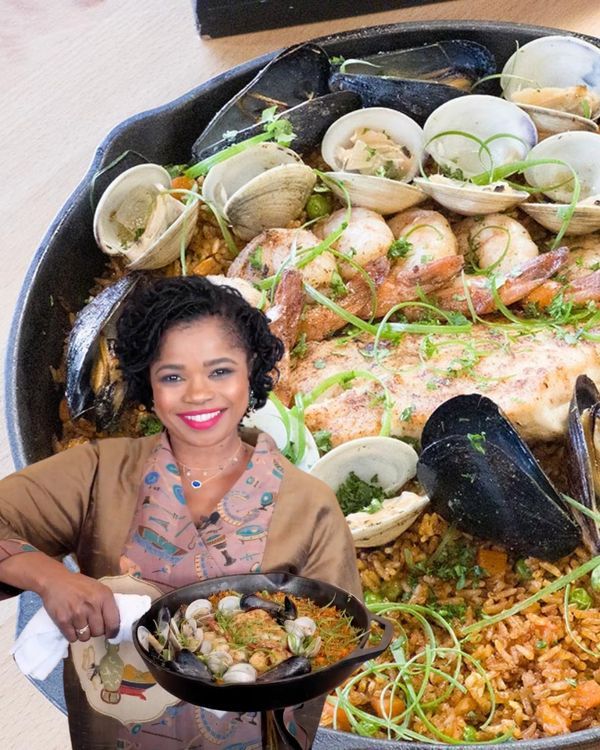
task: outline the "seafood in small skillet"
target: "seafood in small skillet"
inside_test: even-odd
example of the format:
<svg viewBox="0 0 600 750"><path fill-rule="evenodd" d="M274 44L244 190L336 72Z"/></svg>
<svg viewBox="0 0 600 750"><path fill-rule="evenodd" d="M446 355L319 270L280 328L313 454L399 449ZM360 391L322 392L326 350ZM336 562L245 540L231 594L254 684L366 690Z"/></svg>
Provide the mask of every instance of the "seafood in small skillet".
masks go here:
<svg viewBox="0 0 600 750"><path fill-rule="evenodd" d="M151 632L144 626L139 626L137 635L142 647L167 667L185 676L226 685L280 680L333 664L351 652L361 635L345 616L333 607L321 607L304 598L262 593L238 595L234 592L224 592L206 599L198 599L172 613L165 606L159 611L155 631Z"/></svg>

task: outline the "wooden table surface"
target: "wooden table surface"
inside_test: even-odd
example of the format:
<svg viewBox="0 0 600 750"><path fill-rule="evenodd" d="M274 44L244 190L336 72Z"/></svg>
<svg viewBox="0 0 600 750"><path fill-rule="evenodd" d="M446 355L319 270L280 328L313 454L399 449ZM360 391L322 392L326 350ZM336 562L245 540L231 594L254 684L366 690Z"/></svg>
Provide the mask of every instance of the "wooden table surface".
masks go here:
<svg viewBox="0 0 600 750"><path fill-rule="evenodd" d="M1 177L0 234L0 353L3 363L11 316L26 271L47 226L86 171L96 146L113 126L131 115L167 102L222 71L265 52L328 33L384 23L440 19L500 20L559 27L600 37L600 2L589 0L458 0L212 40L198 37L190 0L0 0L0 173ZM0 693L2 705L1 745L7 750L64 750L69 746L65 719L18 674L7 652L14 627L14 606L0 608ZM13 469L3 419L0 428L0 477Z"/></svg>

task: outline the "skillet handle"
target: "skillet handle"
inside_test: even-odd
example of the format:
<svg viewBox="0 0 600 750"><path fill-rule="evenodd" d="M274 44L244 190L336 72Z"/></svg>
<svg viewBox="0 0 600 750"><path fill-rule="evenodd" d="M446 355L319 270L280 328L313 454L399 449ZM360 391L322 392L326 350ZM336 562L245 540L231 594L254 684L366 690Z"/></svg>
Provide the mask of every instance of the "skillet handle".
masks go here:
<svg viewBox="0 0 600 750"><path fill-rule="evenodd" d="M371 620L375 620L384 630L381 640L375 645L361 650L356 654L346 658L343 662L350 663L361 663L369 659L380 655L390 644L394 635L394 628L393 624L390 620L374 614L370 613Z"/></svg>

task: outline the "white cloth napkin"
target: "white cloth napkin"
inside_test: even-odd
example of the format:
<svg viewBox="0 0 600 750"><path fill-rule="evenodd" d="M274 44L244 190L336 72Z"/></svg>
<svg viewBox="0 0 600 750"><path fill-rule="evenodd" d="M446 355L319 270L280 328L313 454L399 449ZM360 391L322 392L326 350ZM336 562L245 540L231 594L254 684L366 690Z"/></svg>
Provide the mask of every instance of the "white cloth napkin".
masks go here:
<svg viewBox="0 0 600 750"><path fill-rule="evenodd" d="M24 674L40 680L45 679L56 666L68 653L68 642L42 606L34 615L20 634L11 651L19 668ZM150 608L151 600L149 595L123 594L114 594L120 617L120 628L116 637L108 640L115 644L132 640L132 624Z"/></svg>

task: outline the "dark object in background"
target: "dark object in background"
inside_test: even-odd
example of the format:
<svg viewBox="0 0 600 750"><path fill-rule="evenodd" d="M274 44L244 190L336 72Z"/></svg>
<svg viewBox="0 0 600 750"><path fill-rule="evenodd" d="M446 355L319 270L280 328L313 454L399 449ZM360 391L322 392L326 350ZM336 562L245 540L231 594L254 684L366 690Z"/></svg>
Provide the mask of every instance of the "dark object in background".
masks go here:
<svg viewBox="0 0 600 750"><path fill-rule="evenodd" d="M315 22L328 19L347 17L445 1L447 0L370 0L366 2L357 2L355 0L261 0L196 0L196 16L199 33L204 37L220 37Z"/></svg>

